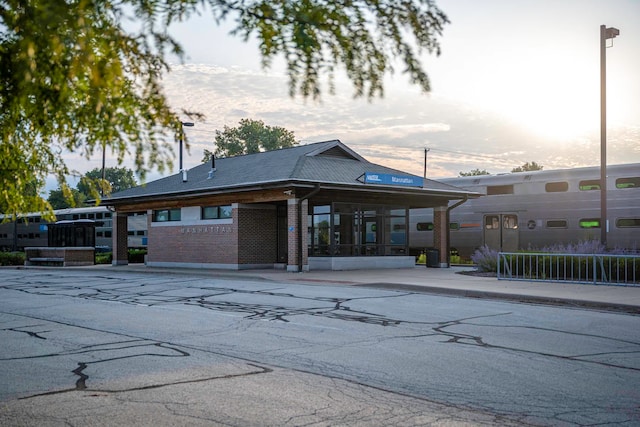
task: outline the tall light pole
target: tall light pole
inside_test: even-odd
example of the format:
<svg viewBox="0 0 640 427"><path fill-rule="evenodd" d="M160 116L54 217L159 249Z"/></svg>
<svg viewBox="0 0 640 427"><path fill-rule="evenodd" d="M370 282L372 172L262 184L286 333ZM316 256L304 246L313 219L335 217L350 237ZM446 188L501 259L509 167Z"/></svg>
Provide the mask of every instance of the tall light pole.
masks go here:
<svg viewBox="0 0 640 427"><path fill-rule="evenodd" d="M607 243L608 222L607 215L607 194L606 189L607 187L606 172L606 102L606 40L615 38L621 33L618 29L611 27L608 28L604 25L600 25L600 66L601 82L600 86L601 100L601 163L600 171L601 175L600 180L601 202L601 243L606 249Z"/></svg>
<svg viewBox="0 0 640 427"><path fill-rule="evenodd" d="M179 171L183 173L183 152L184 128L185 126L189 127L193 127L195 123L191 122L181 122L181 126L182 126L180 134L179 162Z"/></svg>

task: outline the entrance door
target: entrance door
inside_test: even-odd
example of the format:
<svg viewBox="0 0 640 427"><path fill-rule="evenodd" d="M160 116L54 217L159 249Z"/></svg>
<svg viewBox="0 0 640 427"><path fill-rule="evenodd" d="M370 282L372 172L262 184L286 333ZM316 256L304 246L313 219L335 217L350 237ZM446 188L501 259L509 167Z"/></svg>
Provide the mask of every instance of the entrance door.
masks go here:
<svg viewBox="0 0 640 427"><path fill-rule="evenodd" d="M489 248L497 251L512 252L518 250L519 246L518 216L514 214L492 214L484 216L484 242Z"/></svg>

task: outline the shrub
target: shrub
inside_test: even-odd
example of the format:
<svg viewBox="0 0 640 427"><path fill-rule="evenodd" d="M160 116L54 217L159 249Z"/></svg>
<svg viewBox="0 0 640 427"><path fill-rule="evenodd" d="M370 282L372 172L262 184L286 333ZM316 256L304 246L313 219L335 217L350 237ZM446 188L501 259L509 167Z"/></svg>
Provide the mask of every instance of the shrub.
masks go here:
<svg viewBox="0 0 640 427"><path fill-rule="evenodd" d="M24 265L25 259L25 252L0 252L0 266Z"/></svg>
<svg viewBox="0 0 640 427"><path fill-rule="evenodd" d="M473 255L471 256L471 260L476 264L479 272L497 272L498 252L485 245L475 251Z"/></svg>
<svg viewBox="0 0 640 427"><path fill-rule="evenodd" d="M144 257L147 253L147 249L129 249L128 252L128 262L131 263L144 263Z"/></svg>
<svg viewBox="0 0 640 427"><path fill-rule="evenodd" d="M99 252L101 253L96 253L95 258L96 265L97 264L111 264L112 262L112 253L110 252Z"/></svg>

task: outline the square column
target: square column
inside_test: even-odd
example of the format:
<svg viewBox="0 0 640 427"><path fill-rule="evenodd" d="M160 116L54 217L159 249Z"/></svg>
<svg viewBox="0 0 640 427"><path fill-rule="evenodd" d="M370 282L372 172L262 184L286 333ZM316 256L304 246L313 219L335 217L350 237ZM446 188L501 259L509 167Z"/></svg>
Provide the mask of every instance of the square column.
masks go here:
<svg viewBox="0 0 640 427"><path fill-rule="evenodd" d="M448 213L447 206L439 206L433 208L433 216L434 230L433 239L434 237L433 247L439 250L439 266L442 268L449 268L449 233Z"/></svg>
<svg viewBox="0 0 640 427"><path fill-rule="evenodd" d="M121 265L128 265L128 215L126 214L116 212L112 214L112 266Z"/></svg>
<svg viewBox="0 0 640 427"><path fill-rule="evenodd" d="M287 219L288 253L287 272L309 271L308 258L308 215L308 199L299 204L299 199L287 199ZM302 261L300 264L300 257Z"/></svg>

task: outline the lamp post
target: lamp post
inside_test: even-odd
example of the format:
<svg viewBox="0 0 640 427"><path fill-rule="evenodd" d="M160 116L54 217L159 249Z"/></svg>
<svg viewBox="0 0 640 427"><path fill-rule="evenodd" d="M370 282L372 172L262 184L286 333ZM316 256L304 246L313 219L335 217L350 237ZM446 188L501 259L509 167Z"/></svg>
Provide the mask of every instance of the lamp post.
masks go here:
<svg viewBox="0 0 640 427"><path fill-rule="evenodd" d="M606 190L607 186L606 176L606 40L615 38L621 33L618 29L611 27L608 28L604 25L600 25L600 66L601 82L600 86L601 102L601 162L600 171L601 175L600 179L601 205L601 243L606 249L607 243L608 222L607 215L607 194Z"/></svg>
<svg viewBox="0 0 640 427"><path fill-rule="evenodd" d="M185 126L189 127L193 127L195 123L191 122L181 122L181 126L182 126L180 135L179 162L179 171L182 172L183 170L183 152L184 128Z"/></svg>

